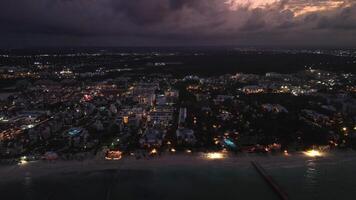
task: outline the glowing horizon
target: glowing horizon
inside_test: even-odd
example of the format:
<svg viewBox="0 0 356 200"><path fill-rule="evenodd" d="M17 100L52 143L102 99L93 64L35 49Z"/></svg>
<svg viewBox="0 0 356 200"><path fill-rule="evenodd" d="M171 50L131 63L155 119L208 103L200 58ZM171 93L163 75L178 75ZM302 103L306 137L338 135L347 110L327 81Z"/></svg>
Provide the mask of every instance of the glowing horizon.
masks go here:
<svg viewBox="0 0 356 200"><path fill-rule="evenodd" d="M280 0L228 0L224 3L228 5L230 9L235 10L242 7L243 8L248 8L252 9L261 8L265 8L269 6L280 2Z"/></svg>
<svg viewBox="0 0 356 200"><path fill-rule="evenodd" d="M348 7L351 5L348 0L328 0L320 1L295 0L291 0L287 2L283 2L282 0L226 0L225 3L229 8L231 10L237 10L241 8L246 8L250 10L259 9L266 9L271 8L274 6L281 6L284 8L280 10L283 11L289 10L293 13L295 17L301 16L307 14L326 11L335 10L335 9Z"/></svg>

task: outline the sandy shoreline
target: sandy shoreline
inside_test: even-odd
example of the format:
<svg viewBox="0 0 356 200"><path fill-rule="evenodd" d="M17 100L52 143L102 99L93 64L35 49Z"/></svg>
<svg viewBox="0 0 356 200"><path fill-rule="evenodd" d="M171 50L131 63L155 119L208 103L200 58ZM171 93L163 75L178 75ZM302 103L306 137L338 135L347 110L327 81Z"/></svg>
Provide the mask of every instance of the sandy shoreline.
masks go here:
<svg viewBox="0 0 356 200"><path fill-rule="evenodd" d="M35 177L39 177L51 175L70 173L76 173L105 170L122 170L126 169L139 170L158 170L162 168L177 167L177 168L192 167L208 167L231 168L249 168L252 160L259 162L263 166L268 169L281 167L290 168L304 166L306 162L312 159L317 162L321 162L329 164L344 162L356 162L356 153L353 151L346 151L344 152L327 152L323 157L315 158L308 157L301 153L295 153L287 156L282 154L269 154L265 155L253 154L245 154L241 153L237 154L227 154L225 158L216 160L206 158L206 154L201 153L191 154L185 154L181 153L177 154L168 154L147 159L137 159L131 156L125 157L117 161L109 161L101 159L94 159L79 161L55 161L51 162L45 161L36 161L21 165L3 166L0 167L0 182L16 180L22 179L27 176Z"/></svg>

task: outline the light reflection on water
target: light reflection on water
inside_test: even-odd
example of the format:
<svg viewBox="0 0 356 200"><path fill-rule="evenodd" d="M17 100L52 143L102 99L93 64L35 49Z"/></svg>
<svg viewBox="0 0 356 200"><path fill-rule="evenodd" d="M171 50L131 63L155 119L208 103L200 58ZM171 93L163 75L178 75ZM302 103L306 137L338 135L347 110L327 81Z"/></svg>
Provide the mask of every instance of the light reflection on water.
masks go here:
<svg viewBox="0 0 356 200"><path fill-rule="evenodd" d="M249 163L244 163L240 160L222 159L224 160L213 161L205 167L197 166L167 166L144 170L132 170L128 169L110 171L102 170L86 173L71 173L37 178L35 173L31 174L27 173L21 180L20 187L14 187L8 184L0 186L0 199L29 200L49 199L53 200L62 199L101 199L96 196L106 192L107 183L118 181L114 185L111 193L112 199L149 199L186 199L201 199L203 194L205 199L217 199L222 195L230 197L224 199L235 199L240 196L244 199L276 199L274 193ZM356 180L354 176L356 165L356 153L345 154L331 155L327 157L311 158L304 156L300 158L292 154L288 157L258 157L260 163L266 170L286 192L291 200L316 200L353 199L356 194ZM135 191L136 185L141 188L140 192ZM114 175L118 175L118 179L109 179ZM9 198L3 198L4 193ZM20 196L16 199L14 195ZM223 163L230 166L221 165ZM2 187L5 193L1 191ZM24 192L17 192L19 190Z"/></svg>
<svg viewBox="0 0 356 200"><path fill-rule="evenodd" d="M34 193L32 185L33 185L33 181L31 175L31 173L27 172L25 175L24 179L22 183L23 184L24 192L25 199L33 199L32 196L33 198L33 193Z"/></svg>
<svg viewBox="0 0 356 200"><path fill-rule="evenodd" d="M315 160L308 160L306 163L306 171L304 177L304 190L308 193L313 196L315 195L318 184L320 172L316 163Z"/></svg>
<svg viewBox="0 0 356 200"><path fill-rule="evenodd" d="M356 158L354 153L345 154L340 153L335 156L333 155L327 157L311 158L306 159L303 163L300 162L296 163L291 161L285 163L279 167L269 169L268 171L286 191L291 199L315 200L323 199L323 200L346 199L353 199L356 194L356 179L354 179L354 170L356 167Z"/></svg>

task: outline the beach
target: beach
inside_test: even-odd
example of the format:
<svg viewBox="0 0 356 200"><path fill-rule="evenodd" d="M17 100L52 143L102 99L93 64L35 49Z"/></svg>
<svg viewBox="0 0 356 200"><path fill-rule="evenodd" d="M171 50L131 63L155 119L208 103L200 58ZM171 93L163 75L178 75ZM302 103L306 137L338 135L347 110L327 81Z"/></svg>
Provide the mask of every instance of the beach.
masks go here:
<svg viewBox="0 0 356 200"><path fill-rule="evenodd" d="M353 177L356 164L356 154L352 151L345 152L333 152L325 153L323 157L314 158L308 157L301 153L285 155L281 154L229 154L222 159L208 159L205 154L199 153L189 155L185 154L169 154L147 159L136 159L132 157L125 157L117 161L110 161L95 159L80 161L58 161L48 162L40 161L14 166L4 166L0 168L0 192L7 199L114 199L122 198L127 199L208 199L214 199L224 197L224 199L235 199L239 197L243 199L278 199L278 197L251 165L251 161L258 162L266 171L281 187L291 199L347 199L356 194L355 185L356 181Z"/></svg>

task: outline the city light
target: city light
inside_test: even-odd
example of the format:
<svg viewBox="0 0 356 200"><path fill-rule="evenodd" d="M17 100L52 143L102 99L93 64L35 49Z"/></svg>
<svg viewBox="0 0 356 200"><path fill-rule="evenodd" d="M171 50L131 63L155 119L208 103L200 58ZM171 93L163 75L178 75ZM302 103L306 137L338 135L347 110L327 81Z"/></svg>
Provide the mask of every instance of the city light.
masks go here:
<svg viewBox="0 0 356 200"><path fill-rule="evenodd" d="M208 153L204 155L205 158L209 160L218 160L223 159L227 156L223 153L217 152L210 152L212 153Z"/></svg>
<svg viewBox="0 0 356 200"><path fill-rule="evenodd" d="M123 118L124 124L128 124L129 122L129 117L128 116L124 116Z"/></svg>
<svg viewBox="0 0 356 200"><path fill-rule="evenodd" d="M318 157L322 156L322 153L320 151L316 150L307 150L309 151L305 151L304 154L310 157Z"/></svg>
<svg viewBox="0 0 356 200"><path fill-rule="evenodd" d="M107 160L120 160L122 157L122 152L118 151L108 151L105 158Z"/></svg>
<svg viewBox="0 0 356 200"><path fill-rule="evenodd" d="M151 154L157 154L157 150L156 149L152 149L150 153Z"/></svg>
<svg viewBox="0 0 356 200"><path fill-rule="evenodd" d="M28 161L24 160L20 160L18 164L21 165L25 165L29 162Z"/></svg>
<svg viewBox="0 0 356 200"><path fill-rule="evenodd" d="M290 155L289 154L287 150L284 150L284 155L286 156Z"/></svg>
<svg viewBox="0 0 356 200"><path fill-rule="evenodd" d="M26 156L22 156L20 159L20 160L18 164L19 165L26 165L28 163L27 158Z"/></svg>

